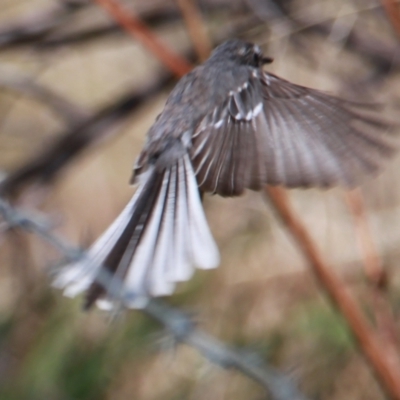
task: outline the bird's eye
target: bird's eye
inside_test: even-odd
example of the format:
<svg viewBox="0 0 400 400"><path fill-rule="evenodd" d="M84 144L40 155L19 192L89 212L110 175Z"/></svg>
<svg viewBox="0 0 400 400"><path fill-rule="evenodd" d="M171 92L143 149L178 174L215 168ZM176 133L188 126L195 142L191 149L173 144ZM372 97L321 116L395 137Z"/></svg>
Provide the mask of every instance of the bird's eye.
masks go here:
<svg viewBox="0 0 400 400"><path fill-rule="evenodd" d="M253 55L253 59L256 64L257 64L261 61L261 57L262 58L260 53L259 52L255 52Z"/></svg>

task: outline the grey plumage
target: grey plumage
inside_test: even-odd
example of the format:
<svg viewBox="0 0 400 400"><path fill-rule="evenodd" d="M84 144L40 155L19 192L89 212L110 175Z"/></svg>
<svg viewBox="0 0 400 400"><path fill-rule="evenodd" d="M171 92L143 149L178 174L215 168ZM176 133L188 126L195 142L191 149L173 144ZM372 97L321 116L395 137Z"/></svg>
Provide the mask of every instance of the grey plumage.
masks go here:
<svg viewBox="0 0 400 400"><path fill-rule="evenodd" d="M352 187L358 184L363 175L377 171L394 150L390 126L378 116L374 107L341 100L322 92L293 84L263 70L262 65L272 61L263 56L258 46L238 40L231 40L219 46L208 60L181 79L169 96L164 109L148 132L147 141L135 165L132 180L138 187L136 194L118 219L93 246L90 253L96 263L104 263L113 274L123 281L126 290L134 290L142 300L128 305L137 308L147 296L171 294L176 282L189 279L194 267L211 268L218 266L219 257L202 209L199 192L209 192L227 196L238 196L246 189L260 190L265 184L282 185L290 187L328 187L339 184ZM72 295L88 289L87 306L105 295L104 289L94 282L98 270L82 263L65 266L55 280L55 284L66 289L66 293Z"/></svg>

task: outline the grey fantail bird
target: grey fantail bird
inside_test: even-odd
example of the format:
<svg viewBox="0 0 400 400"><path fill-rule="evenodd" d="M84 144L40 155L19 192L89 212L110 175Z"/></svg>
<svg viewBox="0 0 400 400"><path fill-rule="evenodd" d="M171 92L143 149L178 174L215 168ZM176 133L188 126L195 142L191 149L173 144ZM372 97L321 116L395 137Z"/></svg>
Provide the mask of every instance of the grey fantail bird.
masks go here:
<svg viewBox="0 0 400 400"><path fill-rule="evenodd" d="M209 59L182 78L170 94L163 110L147 134L147 141L135 165L132 180L138 187L132 199L114 222L89 250L90 263L84 260L64 267L57 274L54 285L65 289L65 294L71 296L86 290L86 306L100 300L100 305L108 301L106 291L95 281L102 263L113 276L121 280L124 290L137 294L126 307L142 307L150 296L171 295L177 282L187 280L192 276L195 267L206 269L215 268L219 263L219 253L209 229L201 203L201 194L207 192L224 196L238 196L246 189L259 190L267 184L291 187L328 187L340 184L349 187L357 186L363 174L375 172L394 151L389 134L389 126L374 115L373 107L340 99L316 90L293 84L263 70L263 65L273 60L264 57L257 45L237 40L229 40L216 48Z"/></svg>

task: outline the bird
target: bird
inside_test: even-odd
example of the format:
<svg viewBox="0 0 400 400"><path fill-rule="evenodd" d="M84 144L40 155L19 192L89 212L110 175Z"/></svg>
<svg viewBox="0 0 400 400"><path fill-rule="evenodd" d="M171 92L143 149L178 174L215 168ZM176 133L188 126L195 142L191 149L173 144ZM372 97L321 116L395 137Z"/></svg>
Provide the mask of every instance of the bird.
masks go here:
<svg viewBox="0 0 400 400"><path fill-rule="evenodd" d="M217 267L220 262L219 252L207 222L202 203L204 192L227 197L240 196L246 189L259 191L266 185L279 185L290 188L298 188L343 186L349 188L359 185L365 175L376 173L387 159L395 152L390 125L378 115L374 105L344 100L321 91L292 83L264 70L264 66L274 60L265 56L258 45L238 39L231 39L216 47L208 59L179 80L167 99L164 108L148 131L145 144L134 165L131 183L137 186L136 192L117 218L88 251L90 261L83 259L67 264L57 271L53 284L71 298L85 291L85 307L89 308L94 304L106 309L112 308L117 300L97 281L103 265L109 276L121 281L120 291L135 294L124 300L124 307L141 309L153 297L171 295L178 282L190 280L195 268L210 269Z"/></svg>

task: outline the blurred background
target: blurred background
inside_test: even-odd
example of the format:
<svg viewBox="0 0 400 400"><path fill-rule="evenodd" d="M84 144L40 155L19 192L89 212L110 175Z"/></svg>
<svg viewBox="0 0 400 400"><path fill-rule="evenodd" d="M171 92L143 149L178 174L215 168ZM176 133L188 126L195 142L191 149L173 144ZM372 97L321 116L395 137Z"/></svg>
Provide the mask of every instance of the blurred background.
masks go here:
<svg viewBox="0 0 400 400"><path fill-rule="evenodd" d="M11 173L89 116L107 112L129 96L137 100L127 118L115 121L109 130L64 168L50 186L29 188L19 199L19 204L40 214L58 233L73 243L86 248L108 226L134 192L128 183L134 161L144 142L145 134L159 112L176 79L144 46L127 35L112 18L94 2L82 0L0 0L0 173ZM0 399L96 400L264 399L264 390L245 376L216 367L188 346L176 346L159 325L137 311L129 311L110 321L109 316L98 310L81 312L82 299L68 299L49 286L48 270L61 256L35 236L12 230L0 238ZM340 314L330 304L284 226L280 223L264 194L249 192L236 200L205 196L206 213L223 258L219 270L198 273L189 283L180 285L168 302L188 311L201 327L230 345L245 346L297 381L301 390L312 398L328 400L379 400L385 397ZM233 36L256 42L274 61L267 69L290 81L357 100L385 103L385 116L396 120L400 111L400 59L399 34L394 28L396 20L378 0L196 0L205 28L213 46ZM366 278L354 218L349 209L344 190L290 190L291 201L332 269L352 292L373 324L372 294ZM372 237L387 277L384 290L398 329L400 306L400 187L398 183L400 158L393 159L379 177L366 181L362 188ZM168 47L198 63L179 1L171 0L125 0L120 3L137 14Z"/></svg>

